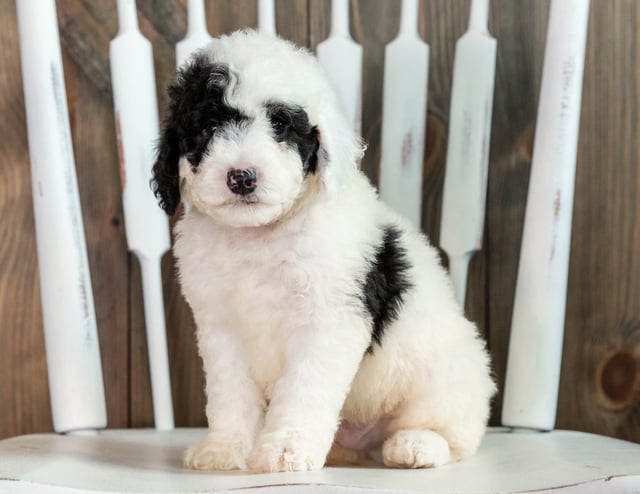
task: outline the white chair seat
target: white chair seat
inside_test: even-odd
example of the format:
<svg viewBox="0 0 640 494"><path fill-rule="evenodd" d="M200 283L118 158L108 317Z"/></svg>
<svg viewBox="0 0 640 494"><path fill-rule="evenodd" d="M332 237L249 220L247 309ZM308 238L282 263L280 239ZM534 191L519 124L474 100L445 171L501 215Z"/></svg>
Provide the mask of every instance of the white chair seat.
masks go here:
<svg viewBox="0 0 640 494"><path fill-rule="evenodd" d="M397 470L382 468L352 468L334 467L315 472L253 475L243 472L216 473L191 471L182 467L181 459L184 448L204 437L204 429L179 429L167 432L134 429L130 430L107 430L93 436L42 434L22 436L0 441L0 492L40 494L81 493L162 493L249 492L256 488L265 494L274 492L345 493L358 492L445 493L552 492L640 492L640 445L596 435L566 431L555 431L547 433L512 433L504 429L493 429L487 434L477 455L465 461L431 470Z"/></svg>

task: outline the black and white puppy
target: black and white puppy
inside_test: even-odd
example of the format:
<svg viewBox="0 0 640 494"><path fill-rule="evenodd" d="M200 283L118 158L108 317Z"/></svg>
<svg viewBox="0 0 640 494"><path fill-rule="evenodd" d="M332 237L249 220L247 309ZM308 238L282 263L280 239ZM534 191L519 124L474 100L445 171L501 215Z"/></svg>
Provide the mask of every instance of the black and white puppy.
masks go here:
<svg viewBox="0 0 640 494"><path fill-rule="evenodd" d="M169 91L171 100L154 169L154 188L164 210L172 216L182 200L185 212L175 226L175 252L183 291L196 319L199 350L206 374L208 436L187 452L185 463L194 469L250 469L256 472L321 469L331 449L335 458L349 459L351 452L366 451L389 467L433 467L463 458L475 452L484 432L494 389L485 345L454 300L453 289L434 248L404 220L377 199L376 191L356 166L364 148L347 121L330 83L312 54L278 38L244 30L216 40L181 70Z"/></svg>

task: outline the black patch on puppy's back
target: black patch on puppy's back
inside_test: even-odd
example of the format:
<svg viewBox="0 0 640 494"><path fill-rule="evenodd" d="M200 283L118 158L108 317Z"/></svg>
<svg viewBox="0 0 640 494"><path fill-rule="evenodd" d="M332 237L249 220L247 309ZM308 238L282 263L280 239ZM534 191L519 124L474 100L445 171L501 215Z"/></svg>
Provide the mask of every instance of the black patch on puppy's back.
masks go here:
<svg viewBox="0 0 640 494"><path fill-rule="evenodd" d="M380 345L385 331L389 324L396 320L402 305L404 294L413 286L407 274L412 264L408 261L406 250L402 243L402 232L395 226L389 225L383 228L381 243L377 247L364 283L362 296L365 306L371 317L372 321L371 343L366 352L373 353L373 344Z"/></svg>
<svg viewBox="0 0 640 494"><path fill-rule="evenodd" d="M265 105L267 116L270 122L275 138L277 142L284 142L289 146L297 151L302 162L304 175L316 172L318 159L317 154L319 146L319 132L317 127L310 124L308 115L302 107L269 100Z"/></svg>

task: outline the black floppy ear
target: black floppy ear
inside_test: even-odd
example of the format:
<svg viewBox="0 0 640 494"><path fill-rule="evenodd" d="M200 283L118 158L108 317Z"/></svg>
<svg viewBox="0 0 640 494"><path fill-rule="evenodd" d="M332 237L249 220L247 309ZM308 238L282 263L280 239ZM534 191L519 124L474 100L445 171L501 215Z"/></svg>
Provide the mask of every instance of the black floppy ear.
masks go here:
<svg viewBox="0 0 640 494"><path fill-rule="evenodd" d="M188 63L178 70L175 81L168 87L169 105L158 145L157 158L152 170L152 189L162 209L169 215L174 214L181 200L180 193L179 159L186 154L192 167L197 167L201 155L211 137L210 133L202 133L208 121L217 110L216 101L221 99L230 80L229 70L226 65L211 62L205 53L198 53Z"/></svg>
<svg viewBox="0 0 640 494"><path fill-rule="evenodd" d="M157 158L152 170L152 178L151 183L154 194L159 201L160 206L170 217L174 214L180 202L179 173L178 165L180 156L179 141L178 135L175 126L166 122L159 141Z"/></svg>

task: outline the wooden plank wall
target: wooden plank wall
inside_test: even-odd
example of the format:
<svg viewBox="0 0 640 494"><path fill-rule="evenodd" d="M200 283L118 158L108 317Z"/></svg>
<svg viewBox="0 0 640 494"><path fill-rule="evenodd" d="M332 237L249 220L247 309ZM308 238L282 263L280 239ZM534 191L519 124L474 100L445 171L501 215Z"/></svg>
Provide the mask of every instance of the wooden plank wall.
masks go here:
<svg viewBox="0 0 640 494"><path fill-rule="evenodd" d="M592 0L579 147L565 345L558 416L559 427L596 432L640 442L640 200L638 109L640 94L640 4L635 0ZM57 0L73 138L101 344L110 428L152 426L152 417L139 268L126 247L116 153L107 45L117 32L115 1ZM495 375L502 386L533 141L549 0L492 0L490 29L498 41L498 50L485 245L485 249L472 260L466 310L486 334L494 357ZM0 437L51 430L31 198L31 190L14 0L0 0L0 305ZM424 193L423 228L435 243L438 239L454 44L466 28L469 0L421 0L420 30L431 49ZM352 0L352 34L364 47L364 136L370 145L362 166L375 183L378 173L384 45L397 34L400 0ZM179 426L204 425L203 379L195 345L191 315L176 284L171 254L163 263L175 417ZM161 112L166 106L165 88L174 73L174 44L185 35L186 0L138 0L141 30L153 42ZM313 48L329 34L329 0L277 0L277 26L283 36ZM208 27L213 36L256 23L255 0L207 0ZM500 395L494 405L493 423L499 423Z"/></svg>

